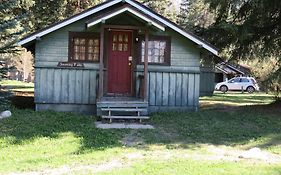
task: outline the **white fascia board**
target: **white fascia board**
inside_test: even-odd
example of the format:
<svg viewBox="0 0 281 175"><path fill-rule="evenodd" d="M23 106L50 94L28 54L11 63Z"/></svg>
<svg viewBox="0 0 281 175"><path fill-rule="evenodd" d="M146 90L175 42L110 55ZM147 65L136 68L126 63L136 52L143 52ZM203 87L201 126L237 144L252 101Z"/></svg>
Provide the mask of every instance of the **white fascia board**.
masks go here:
<svg viewBox="0 0 281 175"><path fill-rule="evenodd" d="M221 71L225 73L226 74L228 74L228 72L224 70L217 66L214 67Z"/></svg>
<svg viewBox="0 0 281 175"><path fill-rule="evenodd" d="M245 73L234 67L228 64L227 65L227 66L236 71L242 73L240 74L245 74Z"/></svg>
<svg viewBox="0 0 281 175"><path fill-rule="evenodd" d="M124 0L113 0L113 1L106 3L105 4L91 10L87 12L65 21L59 24L35 34L30 36L30 37L25 38L25 39L18 42L18 45L23 45L31 41L36 39L37 37L41 37L52 32L70 24L88 16L100 11L104 9L114 5Z"/></svg>
<svg viewBox="0 0 281 175"><path fill-rule="evenodd" d="M199 45L200 45L207 50L214 54L218 56L218 51L207 44L205 43L193 36L183 30L179 28L173 24L166 20L165 20L157 15L156 15L148 10L144 8L135 2L134 2L130 0L125 0L127 3L138 9L142 11L146 14L150 16L167 26L176 31L187 38Z"/></svg>
<svg viewBox="0 0 281 175"><path fill-rule="evenodd" d="M156 23L152 21L148 18L137 11L131 8L127 7L124 8L119 10L115 12L94 21L88 24L87 23L87 27L90 27L95 25L103 21L104 20L110 19L111 18L122 13L127 11L140 18L158 28L163 31L165 31L165 27Z"/></svg>

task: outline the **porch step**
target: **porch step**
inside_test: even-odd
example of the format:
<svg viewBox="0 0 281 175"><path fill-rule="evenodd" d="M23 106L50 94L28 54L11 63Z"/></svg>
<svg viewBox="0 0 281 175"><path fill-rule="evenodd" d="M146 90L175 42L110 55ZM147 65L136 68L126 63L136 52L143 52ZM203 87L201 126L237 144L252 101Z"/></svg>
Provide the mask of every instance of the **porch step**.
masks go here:
<svg viewBox="0 0 281 175"><path fill-rule="evenodd" d="M151 117L147 116L102 116L103 119L148 119Z"/></svg>
<svg viewBox="0 0 281 175"><path fill-rule="evenodd" d="M102 119L109 119L109 123L112 123L112 120L115 119L119 119L130 120L134 119L139 120L140 123L142 123L142 120L151 118L147 116L102 116Z"/></svg>
<svg viewBox="0 0 281 175"><path fill-rule="evenodd" d="M137 107L142 108L146 108L148 107L148 103L146 102L98 102L97 105L99 108L106 108L110 107L121 108L135 108Z"/></svg>
<svg viewBox="0 0 281 175"><path fill-rule="evenodd" d="M101 108L101 111L110 111L125 112L147 112L147 109L145 108Z"/></svg>
<svg viewBox="0 0 281 175"><path fill-rule="evenodd" d="M103 119L109 119L109 123L112 123L113 120L118 119L122 119L126 121L131 120L138 120L141 124L142 120L149 119L148 112L148 102L141 99L134 98L120 97L105 97L98 101L97 104L97 114Z"/></svg>

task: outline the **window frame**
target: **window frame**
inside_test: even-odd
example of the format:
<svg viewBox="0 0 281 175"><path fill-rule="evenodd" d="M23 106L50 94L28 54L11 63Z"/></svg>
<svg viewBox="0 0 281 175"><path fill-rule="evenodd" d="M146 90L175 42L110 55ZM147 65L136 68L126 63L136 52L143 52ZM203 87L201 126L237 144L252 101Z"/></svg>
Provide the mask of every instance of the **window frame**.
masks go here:
<svg viewBox="0 0 281 175"><path fill-rule="evenodd" d="M166 43L166 50L164 56L164 62L162 63L148 62L149 65L157 65L170 66L171 64L171 36L155 35L149 35L149 37L148 41L165 41ZM145 37L143 36L141 36L139 42L138 46L140 47L138 48L139 56L138 63L142 65L145 63L143 62L142 61L142 42L145 41Z"/></svg>
<svg viewBox="0 0 281 175"><path fill-rule="evenodd" d="M94 63L98 63L100 59L99 56L100 58L100 34L95 32L69 32L68 52L68 62L77 62ZM84 38L86 40L85 45L85 60L75 60L73 59L74 55L74 39L75 37L80 38ZM98 56L98 60L88 60L88 53L89 55L88 48L88 42L86 42L90 39L98 39L99 43L99 49Z"/></svg>

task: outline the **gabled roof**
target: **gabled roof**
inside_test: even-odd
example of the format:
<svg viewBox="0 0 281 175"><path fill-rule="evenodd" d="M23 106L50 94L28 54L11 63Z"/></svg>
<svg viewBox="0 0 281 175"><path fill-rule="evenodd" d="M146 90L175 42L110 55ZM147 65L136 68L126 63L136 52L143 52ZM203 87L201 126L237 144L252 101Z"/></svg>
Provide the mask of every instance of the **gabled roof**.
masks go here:
<svg viewBox="0 0 281 175"><path fill-rule="evenodd" d="M222 62L215 65L215 67L219 70L227 74L241 74L243 75L246 74L242 71L236 68L228 63L224 62Z"/></svg>
<svg viewBox="0 0 281 175"><path fill-rule="evenodd" d="M210 52L216 55L218 55L218 49L213 46L197 36L183 29L177 25L166 18L158 14L151 10L147 7L140 3L134 0L110 0L112 1L107 1L91 8L85 11L73 16L55 24L48 27L25 37L19 41L18 45L24 45L30 42L35 40L36 38L41 37L59 29L73 23L91 15L95 14L103 10L113 6L121 2L126 3L137 9L143 15L148 16L153 19L157 21L157 23L161 23L162 25L170 28L197 44L204 48Z"/></svg>
<svg viewBox="0 0 281 175"><path fill-rule="evenodd" d="M129 5L125 5L116 9L105 14L103 14L97 17L86 22L88 28L89 27L93 26L103 21L111 18L122 13L127 12L128 12L133 15L136 16L141 19L154 26L159 29L163 31L165 31L165 26L157 21L156 21L152 18L151 17L140 12L135 8Z"/></svg>

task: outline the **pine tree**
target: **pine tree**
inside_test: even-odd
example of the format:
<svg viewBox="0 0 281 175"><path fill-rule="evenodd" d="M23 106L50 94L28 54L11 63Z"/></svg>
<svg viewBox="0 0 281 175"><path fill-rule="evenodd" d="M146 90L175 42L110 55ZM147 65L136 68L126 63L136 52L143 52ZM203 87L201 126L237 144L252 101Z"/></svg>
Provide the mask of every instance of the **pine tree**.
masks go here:
<svg viewBox="0 0 281 175"><path fill-rule="evenodd" d="M190 0L182 0L180 4L180 10L178 15L177 16L177 24L178 24L184 28L188 28L188 20L190 5Z"/></svg>
<svg viewBox="0 0 281 175"><path fill-rule="evenodd" d="M172 8L172 1L170 0L138 0L142 3L157 13L164 16L173 21L177 20L176 19L176 13L175 9Z"/></svg>
<svg viewBox="0 0 281 175"><path fill-rule="evenodd" d="M26 31L27 31L27 26L25 26L27 17L27 4L25 4L29 1L23 2L15 0L2 0L0 6L0 60L2 63L2 66L0 66L0 80L5 77L6 73L7 73L8 69L7 67L3 66L3 62L4 62L6 56L10 54L14 54L19 51L19 49L16 44L20 36Z"/></svg>
<svg viewBox="0 0 281 175"><path fill-rule="evenodd" d="M27 16L27 13L21 9L21 5L19 1L15 0L2 0L0 6L0 54L10 53L14 53L17 49L15 44L17 41L20 35L23 34L26 30L25 26L23 26L25 20Z"/></svg>

